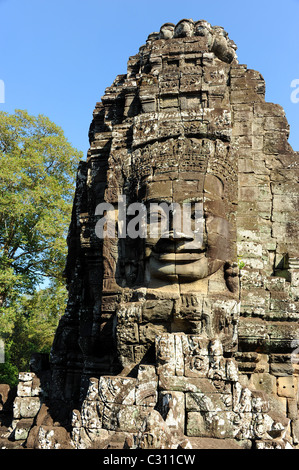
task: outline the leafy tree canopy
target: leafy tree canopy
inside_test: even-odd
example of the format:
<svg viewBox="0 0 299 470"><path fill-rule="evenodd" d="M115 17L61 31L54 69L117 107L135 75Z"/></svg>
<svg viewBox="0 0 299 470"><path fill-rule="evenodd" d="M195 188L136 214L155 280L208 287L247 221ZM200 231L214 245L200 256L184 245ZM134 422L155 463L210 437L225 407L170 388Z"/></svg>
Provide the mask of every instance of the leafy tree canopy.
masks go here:
<svg viewBox="0 0 299 470"><path fill-rule="evenodd" d="M83 157L82 153L73 148L64 135L63 130L43 115L35 117L22 110L16 110L14 115L0 111L0 314L1 318L0 335L4 336L9 344L9 338L21 318L27 329L34 316L37 330L45 314L48 320L56 309L48 310L47 305L53 303L53 293L60 291L58 297L61 301L67 294L62 294L60 290L64 284L63 276L66 254L66 240L68 227L70 220L76 170L79 161ZM37 288L47 279L47 287L39 295ZM43 311L38 322L35 315L41 307ZM62 303L57 311L62 310Z"/></svg>

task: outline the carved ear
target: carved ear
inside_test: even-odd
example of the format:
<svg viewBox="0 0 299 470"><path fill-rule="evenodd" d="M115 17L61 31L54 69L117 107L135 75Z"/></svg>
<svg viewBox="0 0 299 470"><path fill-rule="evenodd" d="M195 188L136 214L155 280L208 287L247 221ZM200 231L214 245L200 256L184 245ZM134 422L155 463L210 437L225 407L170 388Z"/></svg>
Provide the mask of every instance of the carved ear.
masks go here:
<svg viewBox="0 0 299 470"><path fill-rule="evenodd" d="M224 277L226 282L227 288L228 288L230 292L234 293L238 292L239 288L239 268L237 263L235 262L226 262L224 266Z"/></svg>
<svg viewBox="0 0 299 470"><path fill-rule="evenodd" d="M218 199L222 199L224 191L224 185L220 178L212 174L206 174L204 182L204 192L207 193L213 194L214 198Z"/></svg>
<svg viewBox="0 0 299 470"><path fill-rule="evenodd" d="M128 238L120 241L119 246L119 256L118 263L120 283L121 287L133 287L137 285L143 284L144 276L144 263L142 254L144 250L143 240L141 239L132 240Z"/></svg>

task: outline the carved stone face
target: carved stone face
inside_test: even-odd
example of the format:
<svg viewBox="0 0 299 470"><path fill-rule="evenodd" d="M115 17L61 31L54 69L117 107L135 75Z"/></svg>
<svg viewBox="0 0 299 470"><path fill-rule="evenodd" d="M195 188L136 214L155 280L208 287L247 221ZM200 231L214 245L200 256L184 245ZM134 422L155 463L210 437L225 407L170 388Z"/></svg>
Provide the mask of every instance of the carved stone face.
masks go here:
<svg viewBox="0 0 299 470"><path fill-rule="evenodd" d="M170 39L173 37L174 33L175 25L171 23L167 23L163 25L162 26L160 29L160 38L163 39Z"/></svg>
<svg viewBox="0 0 299 470"><path fill-rule="evenodd" d="M195 23L195 35L201 36L205 36L210 35L212 30L211 25L207 22L203 20L202 20Z"/></svg>
<svg viewBox="0 0 299 470"><path fill-rule="evenodd" d="M194 29L194 25L193 21L192 21L185 19L183 20L182 20L176 25L174 35L176 37L191 37L193 34Z"/></svg>
<svg viewBox="0 0 299 470"><path fill-rule="evenodd" d="M169 230L164 237L163 214L159 211L151 210L148 222L148 236L145 242L145 252L147 267L147 279L155 278L168 282L188 283L205 278L218 270L227 261L229 238L229 226L226 217L225 203L222 182L215 175L198 175L198 180L188 180L180 179L175 181L149 182L146 186L146 202L148 206L150 202L169 204L174 203L179 204L182 209L179 217L182 221L181 227L177 230L178 226L174 224L175 216L170 215L166 225ZM184 213L187 217L191 216L190 225L183 226L183 206L188 202L189 212ZM160 224L161 230L159 234L150 235L150 224L154 221ZM201 213L197 212L197 224L194 223L195 207L204 209ZM198 215L202 216L198 220Z"/></svg>

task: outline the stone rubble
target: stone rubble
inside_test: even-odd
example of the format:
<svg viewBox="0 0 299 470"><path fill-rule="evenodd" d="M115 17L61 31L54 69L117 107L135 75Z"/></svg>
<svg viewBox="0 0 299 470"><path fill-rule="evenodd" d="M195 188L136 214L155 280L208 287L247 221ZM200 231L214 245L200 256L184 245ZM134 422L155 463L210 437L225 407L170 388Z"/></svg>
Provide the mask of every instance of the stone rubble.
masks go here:
<svg viewBox="0 0 299 470"><path fill-rule="evenodd" d="M72 444L75 448L84 449L92 447L106 448L112 435L119 442L124 442L124 447L135 449L162 449L193 448L189 438L235 439L242 446L247 447L249 440L257 448L291 448L290 421L282 414L272 413L265 392L244 387L240 384L237 364L233 358L224 359L221 343L217 341L209 341L205 338L177 333L178 334L165 334L156 338L157 367L150 365L139 366L136 378L113 377L103 376L99 379L92 378L81 411L74 409L73 416ZM138 392L142 385L143 399L138 399ZM124 387L128 393L124 394Z"/></svg>

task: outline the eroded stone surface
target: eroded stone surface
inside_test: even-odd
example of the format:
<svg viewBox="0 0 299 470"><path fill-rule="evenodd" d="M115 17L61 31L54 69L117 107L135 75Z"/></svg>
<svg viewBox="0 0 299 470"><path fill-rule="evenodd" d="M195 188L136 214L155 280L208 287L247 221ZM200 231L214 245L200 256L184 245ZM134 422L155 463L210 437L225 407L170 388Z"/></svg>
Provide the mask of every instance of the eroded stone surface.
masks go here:
<svg viewBox="0 0 299 470"><path fill-rule="evenodd" d="M174 369L171 375L164 375L165 370L169 372L173 363L171 355L166 358L164 354L157 354L157 374L151 365L151 374L144 374L144 365L138 374L143 384L150 383L156 386L157 403L147 403L142 406L110 404L108 412L104 402L88 402L93 404L90 410L90 421L85 421L86 401L80 412L76 410L73 422L72 443L77 448L88 448L91 444L88 434L93 427L106 429L118 433L128 432L125 447L142 449L161 448L169 449L184 448L193 448L189 438L233 439L246 445L249 440L252 444L258 443L257 448L268 448L273 438L272 447L290 444L289 421L283 414L272 415L266 393L241 386L238 379L239 375L235 363L223 357L221 345L216 341L207 341L204 337L181 334L168 334L156 339L157 348L165 347L169 342L174 344L173 353L178 358L182 352L180 342L190 346L185 348L185 361L181 358L178 363L184 362L184 366L178 370L178 375ZM208 367L202 368L196 377L190 376L189 365L193 358L207 356ZM178 384L184 380L185 386L179 389ZM135 385L137 391L140 384L137 378ZM101 414L106 418L99 424ZM89 388L93 388L93 379L91 379ZM103 435L102 442L106 442L107 436ZM166 381L168 389L164 390ZM207 355L209 351L215 355Z"/></svg>

